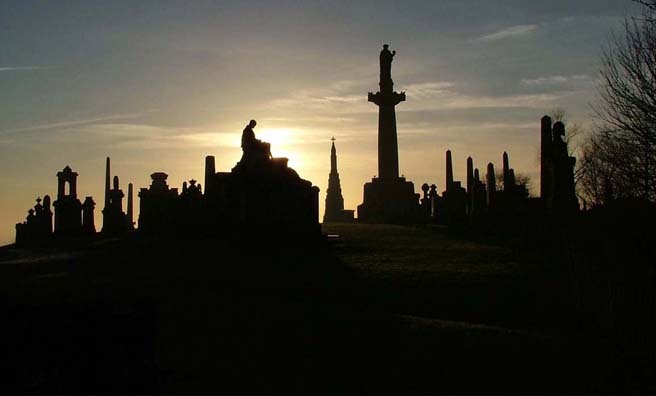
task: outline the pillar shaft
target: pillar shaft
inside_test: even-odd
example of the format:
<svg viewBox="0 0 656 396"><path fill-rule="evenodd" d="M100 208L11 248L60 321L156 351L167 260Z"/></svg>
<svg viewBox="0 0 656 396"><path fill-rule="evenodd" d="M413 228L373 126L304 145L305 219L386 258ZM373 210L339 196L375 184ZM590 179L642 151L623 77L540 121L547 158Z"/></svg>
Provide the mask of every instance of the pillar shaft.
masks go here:
<svg viewBox="0 0 656 396"><path fill-rule="evenodd" d="M474 177L473 165L473 161L471 157L467 157L467 192L470 193L472 192L472 189Z"/></svg>
<svg viewBox="0 0 656 396"><path fill-rule="evenodd" d="M111 176L110 167L110 159L108 156L106 159L106 167L105 188L105 201L104 206L106 209L109 205L110 199L110 192L111 188L110 183Z"/></svg>
<svg viewBox="0 0 656 396"><path fill-rule="evenodd" d="M398 179L399 175L398 147L395 111L395 106L390 104L381 104L379 108L378 143L378 150L379 164L378 174L381 179L386 180Z"/></svg>
<svg viewBox="0 0 656 396"><path fill-rule="evenodd" d="M134 223L133 218L133 184L129 182L128 186L128 190L127 211L127 217L128 229L132 229Z"/></svg>
<svg viewBox="0 0 656 396"><path fill-rule="evenodd" d="M454 180L453 175L452 159L451 152L452 151L448 150L446 152L446 190L448 191L450 190Z"/></svg>
<svg viewBox="0 0 656 396"><path fill-rule="evenodd" d="M213 186L212 181L216 173L215 166L215 156L206 156L205 167L205 182L204 180L205 188L205 195L211 190Z"/></svg>

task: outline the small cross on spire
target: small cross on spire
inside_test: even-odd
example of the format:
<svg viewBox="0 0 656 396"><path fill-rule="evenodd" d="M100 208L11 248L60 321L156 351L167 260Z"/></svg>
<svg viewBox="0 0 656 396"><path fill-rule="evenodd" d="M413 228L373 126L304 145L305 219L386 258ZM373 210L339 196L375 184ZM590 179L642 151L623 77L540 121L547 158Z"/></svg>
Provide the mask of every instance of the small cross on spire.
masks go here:
<svg viewBox="0 0 656 396"><path fill-rule="evenodd" d="M334 136L330 139L334 144L335 139L336 140Z"/></svg>

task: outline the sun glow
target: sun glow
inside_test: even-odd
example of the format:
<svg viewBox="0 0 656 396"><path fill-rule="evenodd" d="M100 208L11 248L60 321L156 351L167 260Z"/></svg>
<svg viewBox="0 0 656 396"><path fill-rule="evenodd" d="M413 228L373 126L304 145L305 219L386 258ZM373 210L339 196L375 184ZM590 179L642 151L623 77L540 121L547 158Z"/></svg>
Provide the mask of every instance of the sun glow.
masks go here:
<svg viewBox="0 0 656 396"><path fill-rule="evenodd" d="M288 158L290 166L298 170L303 167L303 162L301 159L301 154L297 146L299 142L298 137L301 132L296 130L283 128L263 128L260 130L255 129L256 137L260 140L267 142L271 144L271 152L274 157L283 157Z"/></svg>
<svg viewBox="0 0 656 396"><path fill-rule="evenodd" d="M299 131L289 130L291 129L275 128L263 128L260 130L255 129L256 137L259 139L268 142L272 145L272 149L278 146L284 146L288 147L292 145L296 142L296 137L299 133Z"/></svg>

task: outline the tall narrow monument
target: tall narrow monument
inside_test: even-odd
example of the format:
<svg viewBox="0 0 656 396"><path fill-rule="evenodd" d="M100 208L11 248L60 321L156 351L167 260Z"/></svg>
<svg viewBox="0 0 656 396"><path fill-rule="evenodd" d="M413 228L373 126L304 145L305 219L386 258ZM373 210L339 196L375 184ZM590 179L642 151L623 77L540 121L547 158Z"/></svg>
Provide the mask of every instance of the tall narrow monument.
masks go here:
<svg viewBox="0 0 656 396"><path fill-rule="evenodd" d="M334 137L330 140L332 141L331 154L331 170L330 170L323 222L344 222L353 221L353 210L344 210L344 203L339 175L337 168L337 156L335 144L335 139Z"/></svg>
<svg viewBox="0 0 656 396"><path fill-rule="evenodd" d="M107 157L106 164L105 191L105 206L102 211L103 217L103 226L101 232L106 235L116 235L124 233L128 229L127 224L127 218L123 210L122 201L124 194L119 185L119 180L118 176L114 176L113 181L113 188L109 190L111 176L110 163L109 157Z"/></svg>
<svg viewBox="0 0 656 396"><path fill-rule="evenodd" d="M127 228L128 230L132 230L134 229L134 225L133 202L133 184L129 182L128 186L128 190L127 211L126 216Z"/></svg>
<svg viewBox="0 0 656 396"><path fill-rule="evenodd" d="M106 166L105 185L104 206L104 207L108 207L110 203L111 178L110 167L110 157L106 157Z"/></svg>
<svg viewBox="0 0 656 396"><path fill-rule="evenodd" d="M544 206L547 211L551 211L553 204L553 180L554 174L552 148L553 144L552 131L552 119L546 115L541 118L541 139L540 160L541 164L540 171L540 197L542 198Z"/></svg>
<svg viewBox="0 0 656 396"><path fill-rule="evenodd" d="M370 92L368 95L368 101L376 104L379 108L378 137L378 175L381 180L393 180L398 179L399 174L398 147L395 108L396 105L406 100L405 92L398 93L393 90L393 81L391 77L391 64L396 51L390 52L386 43L380 54L380 91L374 94Z"/></svg>
<svg viewBox="0 0 656 396"><path fill-rule="evenodd" d="M487 200L486 198L488 208L493 208L496 203L496 176L495 174L494 165L490 162L487 167L486 182L487 180Z"/></svg>
<svg viewBox="0 0 656 396"><path fill-rule="evenodd" d="M390 51L386 43L380 54L380 91L375 93L368 92L368 101L373 103L379 107L378 128L378 177L374 177L371 182L365 184L363 202L358 208L358 219L363 222L376 223L395 223L399 224L416 222L420 215L419 194L415 194L413 183L406 181L404 177L399 177L398 145L395 110L396 105L406 100L405 92L398 93L394 91L391 75L391 67L396 51Z"/></svg>
<svg viewBox="0 0 656 396"><path fill-rule="evenodd" d="M559 121L551 125L552 119L548 116L544 116L541 120L541 171L540 194L546 212L557 214L576 212L579 208L575 190L574 173L576 158L569 155L567 143L564 139L565 133L565 125Z"/></svg>

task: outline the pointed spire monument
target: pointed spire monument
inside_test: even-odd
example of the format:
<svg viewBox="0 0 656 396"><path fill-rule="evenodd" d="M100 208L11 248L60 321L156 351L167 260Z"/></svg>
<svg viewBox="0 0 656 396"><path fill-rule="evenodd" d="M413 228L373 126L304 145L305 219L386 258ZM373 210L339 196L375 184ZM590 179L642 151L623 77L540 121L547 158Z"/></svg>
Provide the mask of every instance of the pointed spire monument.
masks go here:
<svg viewBox="0 0 656 396"><path fill-rule="evenodd" d="M328 185L323 222L334 222L353 221L353 210L344 211L344 202L342 194L340 178L337 169L337 157L335 143L336 138L332 137L331 158L331 167Z"/></svg>

